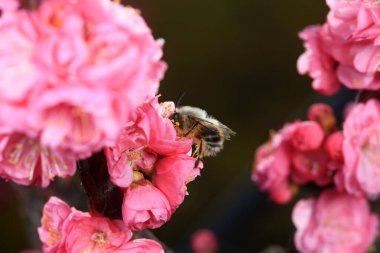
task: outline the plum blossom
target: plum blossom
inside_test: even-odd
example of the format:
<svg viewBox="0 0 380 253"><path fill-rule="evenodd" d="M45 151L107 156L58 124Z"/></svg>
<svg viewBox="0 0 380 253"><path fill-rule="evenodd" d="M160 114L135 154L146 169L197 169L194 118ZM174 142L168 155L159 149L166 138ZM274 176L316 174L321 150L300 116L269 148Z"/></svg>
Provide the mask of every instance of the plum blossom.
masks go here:
<svg viewBox="0 0 380 253"><path fill-rule="evenodd" d="M35 154L33 160L29 161L43 168L31 168L28 178L22 175L13 177L12 164L7 164L6 169L2 168L1 176L22 184L41 181L44 186L48 184L46 178L51 179L57 175L62 176L74 174L72 160L88 158L92 153L115 143L124 124L133 120L137 107L148 98L154 96L157 91L166 69L166 64L161 60L163 41L154 39L150 29L136 10L130 7L124 7L114 2L106 0L44 0L36 10L19 10L17 1L5 0L0 2L0 8L3 12L0 18L0 34L3 38L0 48L0 66L3 71L0 80L0 127L32 140L36 145L50 152L59 160L70 164L61 168L50 168L52 161L43 156L44 161L41 166ZM152 130L156 135L152 137L152 150L156 143L160 142L163 136L170 136L174 140L176 131L162 132ZM180 145L171 147L172 141L161 144L163 152L169 153L178 149Z"/></svg>
<svg viewBox="0 0 380 253"><path fill-rule="evenodd" d="M219 243L217 238L213 231L206 229L200 229L193 233L191 237L191 244L192 248L195 253L215 253L217 252L219 247Z"/></svg>
<svg viewBox="0 0 380 253"><path fill-rule="evenodd" d="M258 184L261 190L266 191L270 194L271 199L278 203L287 203L293 195L288 178L290 174L290 158L287 152L287 147L281 140L278 144L275 139L282 139L281 133L277 133L269 142L264 144L257 149L255 156L255 160L251 179Z"/></svg>
<svg viewBox="0 0 380 253"><path fill-rule="evenodd" d="M304 43L306 52L300 56L297 64L299 73L304 74L308 73L313 80L312 86L317 91L325 95L331 95L338 91L340 83L351 89L362 89L377 90L380 88L379 61L379 51L380 39L379 35L380 29L380 7L377 1L372 0L368 1L356 0L349 1L341 0L326 0L330 10L327 16L326 24L307 27L299 34Z"/></svg>
<svg viewBox="0 0 380 253"><path fill-rule="evenodd" d="M151 174L157 161L160 156L164 156L180 154L185 154L191 149L192 141L188 139L178 139L173 123L169 120L168 116L172 114L174 105L171 103L163 103L161 106L158 102L158 96L148 100L137 108L136 112L133 116L133 120L125 124L125 127L122 129L116 144L105 149L110 176L111 181L120 187L128 187L132 182L132 175L133 170L136 166L146 174Z"/></svg>
<svg viewBox="0 0 380 253"><path fill-rule="evenodd" d="M159 83L166 69L166 64L161 60L163 40L155 40L142 17L132 7L125 7L107 0L84 1L50 0L42 2L38 9L32 11L20 10L9 12L0 18L0 33L4 39L0 49L0 56L3 72L0 83L0 122L6 127L40 140L41 144L51 149L70 154L75 158L86 158L93 152L116 141L119 132L125 122L130 120L137 106L148 97L152 96L157 92ZM0 6L10 10L13 2L8 1Z"/></svg>
<svg viewBox="0 0 380 253"><path fill-rule="evenodd" d="M169 203L165 195L148 181L146 180L141 180L140 182L132 184L126 191L124 195L124 199L122 209L124 223L132 230L142 230L148 228L152 229L160 227L169 220L172 214Z"/></svg>
<svg viewBox="0 0 380 253"><path fill-rule="evenodd" d="M162 246L156 242L148 239L143 239L131 240L132 236L132 232L124 224L121 220L111 220L105 217L95 216L79 211L74 208L70 208L67 204L57 198L53 197L45 204L42 220L42 225L39 229L39 234L43 244L43 253L63 252L71 253L80 252L106 253L113 252L135 252L164 253Z"/></svg>
<svg viewBox="0 0 380 253"><path fill-rule="evenodd" d="M168 221L171 216L184 200L187 193L187 184L200 174L202 163L195 169L196 159L190 156L192 144L192 140L187 138L180 138L177 134L173 122L168 118L174 113L174 104L170 102L158 103L158 97L154 97L147 100L139 106L133 116L133 120L126 123L119 136L118 140L115 145L105 148L105 151L110 179L113 183L124 190L123 219L126 225L133 230L140 230L148 228L158 228Z"/></svg>
<svg viewBox="0 0 380 253"><path fill-rule="evenodd" d="M315 90L324 95L331 95L339 91L340 85L336 72L337 66L337 62L327 50L326 45L323 39L324 35L325 37L324 31L321 26L313 26L305 28L299 35L304 42L306 50L299 58L297 64L298 72L301 74L309 74L313 81L312 86Z"/></svg>
<svg viewBox="0 0 380 253"><path fill-rule="evenodd" d="M284 125L284 127L272 135L269 141L259 147L255 154L255 160L251 179L256 182L261 190L268 192L272 200L278 203L287 203L292 197L296 190L296 185L303 185L312 182L319 186L323 186L327 185L333 181L334 171L340 170L343 165L342 145L343 139L341 133L336 131L336 120L331 108L325 104L315 104L310 107L308 114L309 121L296 121Z"/></svg>
<svg viewBox="0 0 380 253"><path fill-rule="evenodd" d="M187 196L188 194L186 185L200 175L200 167L194 169L195 158L185 155L179 155L175 156L169 156L159 160L155 166L154 172L152 176L152 182L167 198L171 208L171 210L173 213L184 200L186 194Z"/></svg>
<svg viewBox="0 0 380 253"><path fill-rule="evenodd" d="M41 145L37 140L18 133L11 133L8 131L0 131L0 176L6 179L22 185L40 184L43 187L47 187L51 181L57 176L63 177L67 176L71 176L75 173L76 167L76 160L68 156L62 155L51 150Z"/></svg>
<svg viewBox="0 0 380 253"><path fill-rule="evenodd" d="M379 143L380 103L376 100L372 99L364 103L360 103L353 108L348 115L343 126L343 133L344 137L343 144L343 148L344 168L340 170L336 176L336 182L339 188L343 189L350 193L358 196L365 195L372 197L378 196L380 192L380 182L379 177L380 165L378 157L380 147Z"/></svg>
<svg viewBox="0 0 380 253"><path fill-rule="evenodd" d="M38 228L38 232L41 240L43 243L43 252L64 252L64 245L62 244L63 232L63 228L64 222L68 217L72 210L66 203L59 199L55 197L51 197L44 207L43 212L43 216L41 220L42 226Z"/></svg>
<svg viewBox="0 0 380 253"><path fill-rule="evenodd" d="M301 200L294 207L292 216L292 220L296 228L295 243L296 247L300 252L307 253L333 253L337 252L358 253L364 252L374 241L377 233L378 217L370 212L370 206L366 199L361 197L357 197L344 193L340 192L335 189L330 189L323 192L317 199L313 198Z"/></svg>

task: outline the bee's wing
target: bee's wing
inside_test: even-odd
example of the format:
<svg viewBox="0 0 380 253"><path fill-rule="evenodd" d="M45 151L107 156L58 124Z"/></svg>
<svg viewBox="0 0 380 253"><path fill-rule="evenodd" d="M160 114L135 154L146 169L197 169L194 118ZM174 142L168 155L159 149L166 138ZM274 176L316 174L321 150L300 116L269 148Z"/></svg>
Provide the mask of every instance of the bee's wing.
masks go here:
<svg viewBox="0 0 380 253"><path fill-rule="evenodd" d="M231 136L235 136L236 134L236 132L235 132L231 129L225 125L220 123L221 125L222 130L223 128L224 135L226 140L229 140Z"/></svg>
<svg viewBox="0 0 380 253"><path fill-rule="evenodd" d="M223 133L223 137L227 140L229 140L231 136L235 135L236 133L228 127L217 120L213 118L206 118L208 119L199 118L195 116L189 115L189 118L196 122L201 126L202 130L202 132L206 135L215 135L219 133L221 131L218 129L221 129Z"/></svg>

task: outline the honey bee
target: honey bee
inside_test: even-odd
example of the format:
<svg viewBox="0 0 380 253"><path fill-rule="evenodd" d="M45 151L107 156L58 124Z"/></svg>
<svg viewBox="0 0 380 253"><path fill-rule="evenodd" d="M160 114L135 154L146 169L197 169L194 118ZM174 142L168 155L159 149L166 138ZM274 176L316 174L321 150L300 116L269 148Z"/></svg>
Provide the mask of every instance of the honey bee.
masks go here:
<svg viewBox="0 0 380 253"><path fill-rule="evenodd" d="M229 140L231 136L235 135L235 132L228 127L209 115L208 115L206 111L196 107L186 106L176 107L175 112L171 115L171 119L175 125L178 135L184 137L192 138L196 148L193 154L197 159L194 167L198 167L199 161L205 157L214 156L222 149L225 140Z"/></svg>

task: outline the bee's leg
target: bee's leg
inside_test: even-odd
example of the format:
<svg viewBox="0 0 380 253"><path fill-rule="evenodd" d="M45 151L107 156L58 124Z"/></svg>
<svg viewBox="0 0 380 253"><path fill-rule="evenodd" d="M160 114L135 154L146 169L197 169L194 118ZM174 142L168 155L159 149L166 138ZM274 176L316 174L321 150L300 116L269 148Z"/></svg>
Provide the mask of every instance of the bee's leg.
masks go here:
<svg viewBox="0 0 380 253"><path fill-rule="evenodd" d="M204 154L203 147L203 140L202 140L199 145L199 147L197 147L197 159L194 165L194 169L198 167L199 163L203 157L202 156L203 152Z"/></svg>
<svg viewBox="0 0 380 253"><path fill-rule="evenodd" d="M187 131L184 135L184 137L185 137L192 132L199 123L199 121L197 121L191 128L191 129Z"/></svg>

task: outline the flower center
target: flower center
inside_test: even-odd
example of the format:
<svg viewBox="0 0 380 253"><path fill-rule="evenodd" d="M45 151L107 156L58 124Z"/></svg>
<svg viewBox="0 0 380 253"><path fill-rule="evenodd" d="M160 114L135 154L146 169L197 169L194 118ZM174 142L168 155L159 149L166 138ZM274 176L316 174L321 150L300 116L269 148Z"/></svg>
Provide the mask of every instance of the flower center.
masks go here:
<svg viewBox="0 0 380 253"><path fill-rule="evenodd" d="M91 237L91 241L95 243L95 245L104 250L106 249L105 245L109 244L109 242L107 238L107 234L103 232L95 232Z"/></svg>

